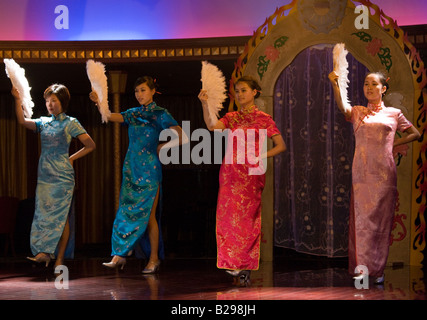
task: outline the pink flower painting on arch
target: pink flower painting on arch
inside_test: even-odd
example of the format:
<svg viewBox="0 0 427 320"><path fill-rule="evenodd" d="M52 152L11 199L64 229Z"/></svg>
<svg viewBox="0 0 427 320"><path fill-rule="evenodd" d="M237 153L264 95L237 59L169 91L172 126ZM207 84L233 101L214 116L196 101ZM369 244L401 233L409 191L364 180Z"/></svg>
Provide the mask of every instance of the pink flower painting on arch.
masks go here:
<svg viewBox="0 0 427 320"><path fill-rule="evenodd" d="M376 38L374 38L366 47L367 52L373 56L374 56L379 53L381 46L382 48L382 42L380 39Z"/></svg>
<svg viewBox="0 0 427 320"><path fill-rule="evenodd" d="M272 46L268 46L267 48L266 46L265 52L266 58L272 61L273 62L278 59L280 53L279 52L276 48Z"/></svg>

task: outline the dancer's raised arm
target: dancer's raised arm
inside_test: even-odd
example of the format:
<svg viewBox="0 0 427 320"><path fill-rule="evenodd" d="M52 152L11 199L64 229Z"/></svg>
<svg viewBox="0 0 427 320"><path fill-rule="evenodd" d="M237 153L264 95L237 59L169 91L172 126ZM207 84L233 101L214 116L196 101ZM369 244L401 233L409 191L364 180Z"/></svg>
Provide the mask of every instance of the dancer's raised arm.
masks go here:
<svg viewBox="0 0 427 320"><path fill-rule="evenodd" d="M15 99L15 110L18 123L28 129L32 130L36 130L36 125L33 119L28 119L24 116L24 112L22 106L22 101L19 94L18 90L14 87L13 87L11 92L12 94Z"/></svg>
<svg viewBox="0 0 427 320"><path fill-rule="evenodd" d="M123 123L124 121L122 114L118 113L111 113L111 114L107 116L107 120L113 122ZM97 93L94 91L92 91L89 95L89 97L95 104L98 108L98 110L101 114L100 106L100 102Z"/></svg>
<svg viewBox="0 0 427 320"><path fill-rule="evenodd" d="M221 129L221 130L225 129L225 125L214 116L210 114L210 112L209 107L207 102L208 100L208 96L206 90L201 90L198 96L198 97L201 102L203 109L203 115L204 121L208 129L208 130L212 131L216 129Z"/></svg>

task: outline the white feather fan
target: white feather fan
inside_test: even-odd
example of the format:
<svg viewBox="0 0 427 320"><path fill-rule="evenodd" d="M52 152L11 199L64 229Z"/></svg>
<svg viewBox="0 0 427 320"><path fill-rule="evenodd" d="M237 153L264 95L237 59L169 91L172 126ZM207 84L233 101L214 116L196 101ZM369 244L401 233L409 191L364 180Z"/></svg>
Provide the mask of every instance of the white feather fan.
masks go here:
<svg viewBox="0 0 427 320"><path fill-rule="evenodd" d="M13 86L18 90L22 103L24 114L26 118L31 118L33 114L33 110L34 104L31 97L29 84L27 79L25 76L25 70L18 65L13 59L4 59L6 73L8 77L9 77L11 81Z"/></svg>
<svg viewBox="0 0 427 320"><path fill-rule="evenodd" d="M92 90L96 92L98 96L100 104L98 107L102 117L102 122L108 122L108 118L111 114L108 103L108 82L107 78L105 74L105 65L100 62L96 62L93 60L88 60L86 64L87 74L92 86Z"/></svg>
<svg viewBox="0 0 427 320"><path fill-rule="evenodd" d="M340 90L341 96L343 103L349 105L350 103L348 96L348 82L349 84L348 75L349 73L348 68L349 64L346 58L348 52L345 48L344 43L339 43L334 46L333 53L333 63L334 71L339 75L338 81L338 85Z"/></svg>
<svg viewBox="0 0 427 320"><path fill-rule="evenodd" d="M202 61L201 78L202 85L202 89L207 91L208 99L209 114L212 122L214 125L218 120L219 116L219 112L223 107L223 102L227 99L226 90L226 85L225 78L220 70L214 65L206 61Z"/></svg>

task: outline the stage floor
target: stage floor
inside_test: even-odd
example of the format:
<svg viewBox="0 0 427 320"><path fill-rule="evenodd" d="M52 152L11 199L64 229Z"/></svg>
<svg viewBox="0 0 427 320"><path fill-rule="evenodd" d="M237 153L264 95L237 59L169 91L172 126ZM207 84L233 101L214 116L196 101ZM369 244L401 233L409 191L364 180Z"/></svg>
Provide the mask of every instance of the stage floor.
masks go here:
<svg viewBox="0 0 427 320"><path fill-rule="evenodd" d="M217 269L215 259L166 259L162 264L158 274L146 276L141 273L145 261L133 258L129 259L123 271L107 269L101 263L109 260L109 256L105 258L77 258L66 262L68 270L68 282L60 279L66 279L65 274L57 278L53 275L53 263L47 268L43 265L35 265L24 258L0 258L0 300L174 300L221 300L225 301L236 300L385 300L427 300L426 281L422 268L407 266L397 268L387 268L384 286L379 286L369 282L369 289L357 289L347 271L344 260L338 263L328 263L313 261L298 263L291 261L276 261L272 263L262 263L259 270L252 272L250 284L244 288L233 283L233 279L222 270Z"/></svg>

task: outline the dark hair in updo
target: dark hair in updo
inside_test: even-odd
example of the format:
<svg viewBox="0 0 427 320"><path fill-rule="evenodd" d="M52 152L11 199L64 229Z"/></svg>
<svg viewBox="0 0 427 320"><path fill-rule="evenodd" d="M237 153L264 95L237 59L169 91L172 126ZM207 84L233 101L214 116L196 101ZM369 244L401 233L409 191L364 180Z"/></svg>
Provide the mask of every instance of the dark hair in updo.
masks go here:
<svg viewBox="0 0 427 320"><path fill-rule="evenodd" d="M386 91L382 94L383 98L387 92L388 91L390 86L389 85L388 81L389 79L384 73L380 71L375 71L377 72L369 72L365 77L366 80L366 77L372 74L375 75L377 75L382 85L386 87Z"/></svg>
<svg viewBox="0 0 427 320"><path fill-rule="evenodd" d="M69 91L66 86L65 86L61 84L53 84L47 88L44 92L43 98L44 96L45 100L47 98L53 94L57 97L61 104L62 110L63 112L67 112L68 106L70 99L70 95Z"/></svg>
<svg viewBox="0 0 427 320"><path fill-rule="evenodd" d="M155 80L150 76L141 76L143 77L138 77L134 85L134 89L138 86L144 83L146 83L149 88L153 90L153 89L157 90L157 85Z"/></svg>
<svg viewBox="0 0 427 320"><path fill-rule="evenodd" d="M256 93L255 98L257 98L260 96L261 92L261 88L257 81L252 77L250 76L243 76L237 80L234 85L234 89L239 82L243 82L247 84L252 90L257 90L257 95Z"/></svg>

